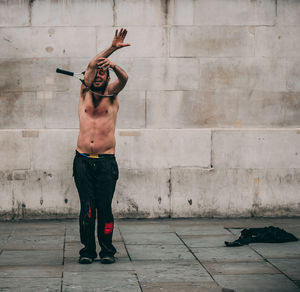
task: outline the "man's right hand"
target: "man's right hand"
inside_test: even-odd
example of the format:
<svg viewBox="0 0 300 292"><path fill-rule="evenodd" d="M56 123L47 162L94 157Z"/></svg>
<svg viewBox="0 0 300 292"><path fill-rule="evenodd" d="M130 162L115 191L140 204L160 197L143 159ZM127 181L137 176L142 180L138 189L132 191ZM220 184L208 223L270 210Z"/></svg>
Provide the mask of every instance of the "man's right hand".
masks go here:
<svg viewBox="0 0 300 292"><path fill-rule="evenodd" d="M112 47L116 49L122 48L128 46L130 46L131 45L127 43L126 45L124 42L124 40L127 34L127 30L122 28L121 29L119 33L117 29L115 32L115 34L114 38L112 42Z"/></svg>
<svg viewBox="0 0 300 292"><path fill-rule="evenodd" d="M100 66L104 71L108 69L109 68L114 68L116 65L108 59L106 58L99 58L99 61L97 62L97 66Z"/></svg>

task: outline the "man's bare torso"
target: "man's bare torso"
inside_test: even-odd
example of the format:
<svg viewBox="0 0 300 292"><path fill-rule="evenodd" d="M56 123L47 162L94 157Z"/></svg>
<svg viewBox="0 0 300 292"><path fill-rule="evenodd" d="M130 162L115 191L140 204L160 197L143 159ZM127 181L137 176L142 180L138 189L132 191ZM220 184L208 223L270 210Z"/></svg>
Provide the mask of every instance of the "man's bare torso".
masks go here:
<svg viewBox="0 0 300 292"><path fill-rule="evenodd" d="M115 154L115 131L117 115L119 104L117 96L112 102L108 97L101 98L96 96L93 102L93 97L91 91L86 91L85 96L82 93L79 102L78 111L80 127L80 130L77 143L77 151L82 153L97 154ZM103 93L107 95L107 92Z"/></svg>

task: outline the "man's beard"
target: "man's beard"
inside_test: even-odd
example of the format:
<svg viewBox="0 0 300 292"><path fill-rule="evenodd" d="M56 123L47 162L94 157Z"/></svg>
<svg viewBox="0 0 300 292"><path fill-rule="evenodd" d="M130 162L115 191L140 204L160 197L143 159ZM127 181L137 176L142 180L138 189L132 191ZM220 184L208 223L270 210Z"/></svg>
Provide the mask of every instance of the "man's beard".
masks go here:
<svg viewBox="0 0 300 292"><path fill-rule="evenodd" d="M97 87L93 86L93 83L90 87L90 89L95 92L103 93L103 95L107 87L108 83L108 81L107 81L101 86Z"/></svg>

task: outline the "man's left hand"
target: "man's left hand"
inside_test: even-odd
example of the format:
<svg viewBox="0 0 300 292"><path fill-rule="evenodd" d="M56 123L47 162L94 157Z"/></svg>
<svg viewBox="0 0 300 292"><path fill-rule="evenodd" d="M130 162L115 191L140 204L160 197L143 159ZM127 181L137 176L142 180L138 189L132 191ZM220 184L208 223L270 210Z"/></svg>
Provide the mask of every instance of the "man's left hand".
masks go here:
<svg viewBox="0 0 300 292"><path fill-rule="evenodd" d="M97 62L97 66L101 66L99 67L102 68L104 71L108 69L109 68L114 68L115 66L115 64L108 59L106 58L99 58L99 61Z"/></svg>

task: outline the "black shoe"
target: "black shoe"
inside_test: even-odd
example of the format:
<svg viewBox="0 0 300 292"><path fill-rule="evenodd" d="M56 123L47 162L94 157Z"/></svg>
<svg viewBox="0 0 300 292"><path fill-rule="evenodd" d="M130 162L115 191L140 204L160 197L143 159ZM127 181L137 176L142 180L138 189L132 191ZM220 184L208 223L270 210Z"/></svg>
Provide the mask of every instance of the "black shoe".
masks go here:
<svg viewBox="0 0 300 292"><path fill-rule="evenodd" d="M89 264L93 263L94 259L92 258L82 256L80 257L78 262L81 264Z"/></svg>
<svg viewBox="0 0 300 292"><path fill-rule="evenodd" d="M100 261L101 261L102 264L111 264L115 262L115 257L113 256L105 256L103 257L102 257Z"/></svg>

